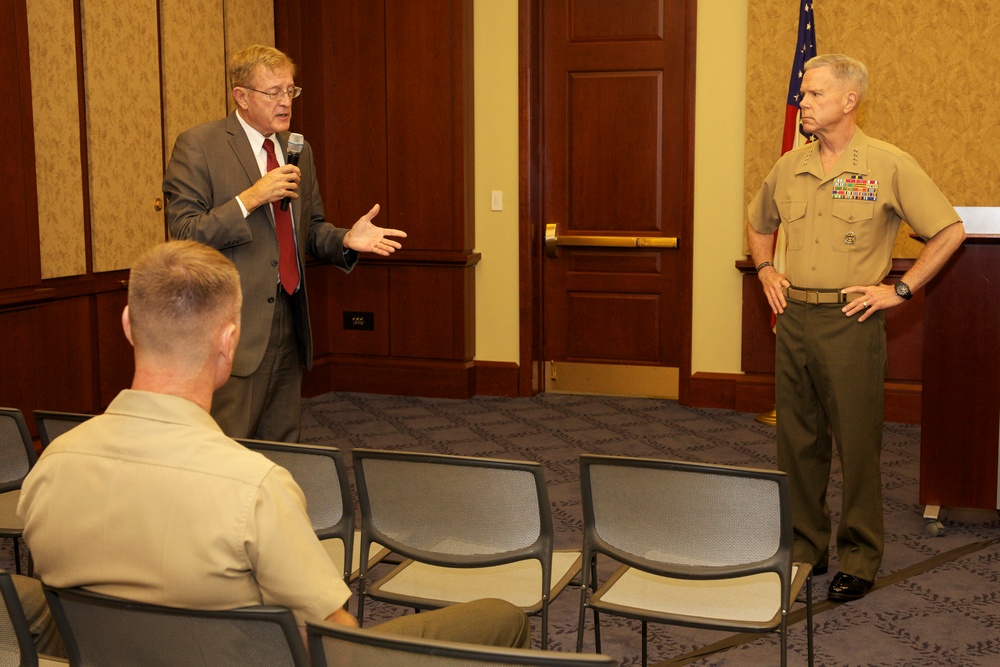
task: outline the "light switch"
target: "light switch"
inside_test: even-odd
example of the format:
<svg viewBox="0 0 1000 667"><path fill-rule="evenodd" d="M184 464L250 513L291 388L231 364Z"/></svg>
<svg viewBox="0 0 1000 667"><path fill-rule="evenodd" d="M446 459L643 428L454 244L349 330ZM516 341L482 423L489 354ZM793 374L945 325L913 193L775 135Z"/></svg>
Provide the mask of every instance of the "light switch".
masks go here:
<svg viewBox="0 0 1000 667"><path fill-rule="evenodd" d="M503 204L502 201L502 191L491 191L491 211L502 211Z"/></svg>

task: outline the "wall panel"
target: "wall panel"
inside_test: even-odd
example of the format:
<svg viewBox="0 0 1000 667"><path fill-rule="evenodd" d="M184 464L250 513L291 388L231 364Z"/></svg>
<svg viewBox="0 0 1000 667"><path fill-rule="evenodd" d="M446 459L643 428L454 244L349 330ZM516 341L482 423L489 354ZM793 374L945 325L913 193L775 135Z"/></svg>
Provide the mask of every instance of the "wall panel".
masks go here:
<svg viewBox="0 0 1000 667"><path fill-rule="evenodd" d="M76 24L73 5L60 0L33 0L27 4L30 47L32 98L41 272L43 279L83 274L87 273L84 212L84 180L82 160Z"/></svg>
<svg viewBox="0 0 1000 667"><path fill-rule="evenodd" d="M180 133L193 126L224 117L227 113L227 100L230 96L227 87L223 2L219 0L160 0L160 15L163 106L164 165L169 158L175 139Z"/></svg>
<svg viewBox="0 0 1000 667"><path fill-rule="evenodd" d="M165 238L163 216L154 203L160 199L163 170L158 21L156 0L145 0L125 3L91 0L83 3L84 70L86 97L86 124L94 272L127 268L146 249Z"/></svg>
<svg viewBox="0 0 1000 667"><path fill-rule="evenodd" d="M403 250L388 258L365 256L349 276L323 266L309 269L310 304L314 325L316 368L305 380L306 394L332 389L459 397L475 391L474 355L475 349L474 267L481 257L474 250L472 209L471 0L425 0L419 3L305 0L275 5L276 45L290 54L299 66L297 81L305 89L294 110L293 127L305 135L314 148L328 220L342 228L350 225L375 202L383 205L376 224L406 231ZM347 313L372 314L372 329L345 329L344 318Z"/></svg>
<svg viewBox="0 0 1000 667"><path fill-rule="evenodd" d="M4 65L7 87L0 101L0 127L4 128L4 160L0 161L0 180L4 185L4 214L1 221L4 237L0 249L0 289L27 286L37 279L37 228L34 223L36 215L34 165L30 123L30 90L28 68L27 24L23 2L3 2L0 6L0 56Z"/></svg>

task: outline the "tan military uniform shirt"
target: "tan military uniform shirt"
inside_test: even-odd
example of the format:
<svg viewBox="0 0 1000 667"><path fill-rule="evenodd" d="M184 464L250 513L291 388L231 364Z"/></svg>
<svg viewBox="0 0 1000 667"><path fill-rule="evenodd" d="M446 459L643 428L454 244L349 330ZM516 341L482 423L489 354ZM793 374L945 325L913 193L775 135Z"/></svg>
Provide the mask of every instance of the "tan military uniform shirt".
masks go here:
<svg viewBox="0 0 1000 667"><path fill-rule="evenodd" d="M313 532L303 493L287 471L224 435L208 413L189 400L162 394L125 390L111 403L106 413L85 422L52 442L24 481L18 511L25 523L24 538L31 550L37 572L46 583L58 587L82 586L100 593L137 601L184 608L225 609L262 604L289 606L301 625L305 619L323 619L343 605L351 593Z"/></svg>
<svg viewBox="0 0 1000 667"><path fill-rule="evenodd" d="M749 223L760 233L773 233L782 223L787 239L785 274L793 286L814 289L839 289L854 285L879 284L891 270L892 251L901 220L905 220L925 240L960 219L945 197L912 157L888 143L869 138L858 128L850 144L836 165L827 174L823 173L818 142L788 152L778 160L748 207Z"/></svg>

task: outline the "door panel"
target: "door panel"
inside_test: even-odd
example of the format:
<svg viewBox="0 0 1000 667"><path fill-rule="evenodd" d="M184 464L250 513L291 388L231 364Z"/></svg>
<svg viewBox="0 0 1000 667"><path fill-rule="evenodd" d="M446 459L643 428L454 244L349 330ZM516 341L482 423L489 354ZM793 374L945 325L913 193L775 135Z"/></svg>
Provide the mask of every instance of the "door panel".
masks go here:
<svg viewBox="0 0 1000 667"><path fill-rule="evenodd" d="M689 356L692 169L694 17L694 0L608 2L604 0L543 0L542 149L542 224L547 226L546 258L543 262L543 346L547 390L648 395L677 397L679 370Z"/></svg>

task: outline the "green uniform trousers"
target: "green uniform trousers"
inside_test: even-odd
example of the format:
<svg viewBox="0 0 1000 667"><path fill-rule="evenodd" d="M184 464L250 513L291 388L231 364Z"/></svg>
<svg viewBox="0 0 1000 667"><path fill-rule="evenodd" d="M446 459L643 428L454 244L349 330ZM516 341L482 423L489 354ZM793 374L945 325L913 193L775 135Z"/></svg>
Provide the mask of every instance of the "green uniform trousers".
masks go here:
<svg viewBox="0 0 1000 667"><path fill-rule="evenodd" d="M827 496L834 441L838 447L843 479L842 510L837 532L837 555L841 571L873 582L876 577L884 549L884 535L880 463L884 407L884 379L887 360L884 313L877 312L861 323L844 315L841 304L810 304L789 300L787 309L777 318L775 375L778 467L789 475L795 542L795 561L826 565L832 528Z"/></svg>

